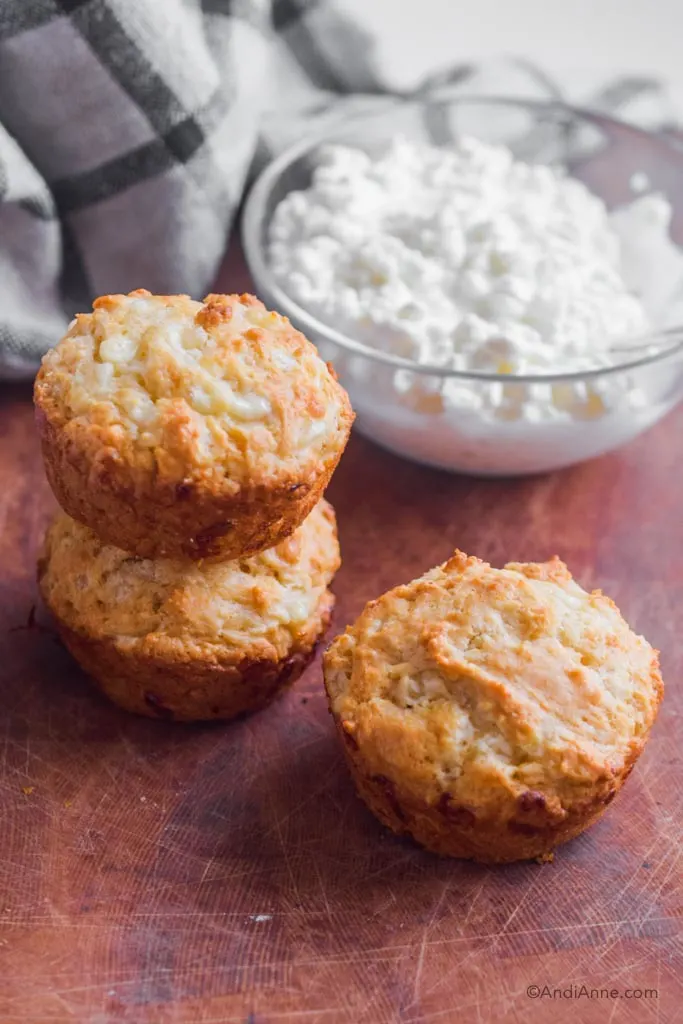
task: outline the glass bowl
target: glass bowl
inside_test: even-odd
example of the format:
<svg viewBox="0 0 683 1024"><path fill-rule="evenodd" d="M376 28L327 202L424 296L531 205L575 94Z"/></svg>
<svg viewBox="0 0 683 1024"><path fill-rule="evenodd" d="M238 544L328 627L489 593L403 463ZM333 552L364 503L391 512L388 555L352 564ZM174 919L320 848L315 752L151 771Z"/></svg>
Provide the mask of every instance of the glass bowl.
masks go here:
<svg viewBox="0 0 683 1024"><path fill-rule="evenodd" d="M379 101L371 113L342 116L282 154L263 171L250 192L243 216L242 237L246 260L258 293L267 304L284 314L315 343L323 358L333 364L355 407L357 430L394 452L442 469L485 475L509 475L547 471L597 456L624 444L657 422L683 397L683 328L679 328L673 301L661 312L661 328L644 340L644 347L619 353L610 366L570 373L508 374L454 370L417 363L374 348L324 322L288 295L270 270L267 257L268 229L274 209L288 192L309 187L319 146L331 143L357 146L374 155L386 148L396 133L441 146L462 133L509 147L518 159L563 166L604 200L610 209L635 200L643 189L663 194L673 206L672 238L683 237L683 155L661 139L608 117L559 104L489 97L455 97L446 90L417 99ZM542 397L552 396L553 416L546 418L527 411ZM495 414L480 411L495 406Z"/></svg>

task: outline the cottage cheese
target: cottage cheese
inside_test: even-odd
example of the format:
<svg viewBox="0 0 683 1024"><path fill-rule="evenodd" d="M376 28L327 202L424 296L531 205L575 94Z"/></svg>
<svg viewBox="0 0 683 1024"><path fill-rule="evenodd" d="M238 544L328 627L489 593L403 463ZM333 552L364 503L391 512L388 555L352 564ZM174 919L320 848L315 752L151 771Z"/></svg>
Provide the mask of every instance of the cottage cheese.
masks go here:
<svg viewBox="0 0 683 1024"><path fill-rule="evenodd" d="M628 234L629 217L614 220L600 199L560 169L515 161L509 149L466 137L445 149L398 138L376 159L359 149L334 145L322 149L308 190L290 192L275 210L269 236L269 264L284 290L320 319L372 347L421 365L466 372L483 371L510 376L510 382L475 382L405 369L375 370L373 402L392 399L407 412L422 414L411 426L413 436L427 432L418 457L442 465L453 461L424 457L444 442L444 429L471 439L465 469L480 469L489 423L527 424L527 431L508 430L514 452L526 444L523 469L536 469L558 462L548 451L539 467L528 450L530 425L599 419L625 400L629 415L647 401L631 379L609 377L592 384L515 383L513 375L559 373L598 368L617 361L610 350L615 342L644 335L652 326L644 301L635 292L632 272L627 283L622 266L622 234ZM657 223L658 236L666 236L671 206L658 196L637 199L643 217ZM367 378L368 367L357 360L347 371ZM575 461L564 453L560 462Z"/></svg>
<svg viewBox="0 0 683 1024"><path fill-rule="evenodd" d="M371 344L418 362L461 370L483 369L503 373L576 370L609 362L609 347L614 338L643 333L650 326L643 306L625 285L620 270L620 244L602 201L560 170L515 161L508 149L465 137L453 148L439 148L398 138L384 155L374 160L361 150L337 146L325 148L308 191L290 193L277 208L271 227L270 258L273 269L291 295L329 321L352 331Z"/></svg>

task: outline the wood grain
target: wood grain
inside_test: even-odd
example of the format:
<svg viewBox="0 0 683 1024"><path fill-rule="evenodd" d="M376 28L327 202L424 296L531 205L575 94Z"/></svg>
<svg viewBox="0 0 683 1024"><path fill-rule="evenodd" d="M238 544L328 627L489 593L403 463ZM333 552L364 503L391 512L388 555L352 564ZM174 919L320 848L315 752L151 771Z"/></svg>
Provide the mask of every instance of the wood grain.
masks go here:
<svg viewBox="0 0 683 1024"><path fill-rule="evenodd" d="M497 563L562 555L584 585L599 585L615 598L632 624L660 648L668 691L651 743L623 793L597 828L559 852L554 864L493 869L439 860L385 833L355 797L333 735L317 663L285 698L264 713L234 725L190 728L132 718L108 705L89 685L58 643L37 603L34 572L37 545L52 507L33 430L29 387L4 387L0 398L0 1022L168 1023L250 1022L254 1024L417 1024L421 1022L673 1022L683 1018L681 935L681 758L683 558L682 410L618 454L554 475L519 481L479 481L434 472L392 457L355 435L328 492L338 511L344 564L337 581L336 631L358 613L365 600L445 559L455 545ZM608 989L657 988L657 999L531 999L526 986L583 986ZM244 270L234 263L220 285L245 288Z"/></svg>

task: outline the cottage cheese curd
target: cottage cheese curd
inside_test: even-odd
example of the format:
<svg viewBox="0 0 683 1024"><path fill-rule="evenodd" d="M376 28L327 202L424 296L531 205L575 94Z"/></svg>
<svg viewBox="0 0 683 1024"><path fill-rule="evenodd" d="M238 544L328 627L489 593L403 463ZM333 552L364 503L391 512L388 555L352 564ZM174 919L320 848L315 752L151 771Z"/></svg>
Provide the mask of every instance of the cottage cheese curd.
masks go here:
<svg viewBox="0 0 683 1024"><path fill-rule="evenodd" d="M606 418L618 406L630 418L648 402L630 378L620 376L568 384L514 382L516 374L546 374L590 370L614 363L613 343L644 335L652 326L644 301L635 293L632 272L627 283L622 266L623 234L628 235L629 216L616 221L599 198L560 169L516 161L509 149L464 136L452 147L442 148L397 137L383 154L374 158L363 150L337 145L322 148L308 190L290 192L275 210L269 236L269 264L284 290L321 320L373 347L420 365L465 372L483 371L510 376L510 383L463 380L404 369L372 368L373 381L368 380L368 361L352 360L346 369L365 390L361 393L347 382L364 430L383 401L395 403L405 414L401 423L393 410L394 433L405 434L411 417L412 455L439 465L492 472L534 470L597 454L595 430L587 452L557 451L568 440L540 438L544 449L540 462L531 448L540 439L533 425L564 425ZM657 204L658 233L666 237L670 207L661 197L646 196L636 200L647 220L648 204ZM506 423L511 450L501 466L500 421ZM390 432L379 440L405 450L405 443Z"/></svg>

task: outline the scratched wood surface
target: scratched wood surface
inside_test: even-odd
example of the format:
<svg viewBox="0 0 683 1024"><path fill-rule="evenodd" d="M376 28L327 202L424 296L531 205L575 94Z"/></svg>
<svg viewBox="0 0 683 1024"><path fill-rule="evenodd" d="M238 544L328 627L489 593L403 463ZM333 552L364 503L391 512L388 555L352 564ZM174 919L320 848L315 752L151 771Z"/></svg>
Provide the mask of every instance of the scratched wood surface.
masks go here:
<svg viewBox="0 0 683 1024"><path fill-rule="evenodd" d="M560 851L554 863L493 869L437 859L385 833L355 797L330 725L317 663L287 697L262 714L233 725L189 728L128 717L95 693L57 641L36 601L34 568L37 544L53 506L39 460L28 387L3 387L0 396L0 1022L184 1024L236 1021L254 1024L375 1024L433 1022L672 1022L683 1019L680 852L682 807L683 533L682 410L619 453L559 474L519 481L478 481L434 472L394 458L355 435L328 492L338 511L344 564L337 580L336 631L357 614L367 599L445 559L455 545L497 563L561 554L586 586L600 585L618 601L630 621L660 647L668 692L652 740L631 779L601 825ZM531 998L528 986L585 986L622 992L622 998ZM248 284L238 263L232 262L218 286L240 288ZM657 989L658 997L626 998L626 989Z"/></svg>

